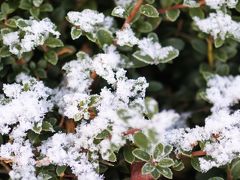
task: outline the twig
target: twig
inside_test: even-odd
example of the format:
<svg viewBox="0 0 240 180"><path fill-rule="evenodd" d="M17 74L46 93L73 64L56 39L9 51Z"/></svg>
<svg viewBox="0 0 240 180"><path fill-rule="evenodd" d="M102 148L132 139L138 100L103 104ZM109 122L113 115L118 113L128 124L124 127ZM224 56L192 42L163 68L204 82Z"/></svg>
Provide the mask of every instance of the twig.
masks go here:
<svg viewBox="0 0 240 180"><path fill-rule="evenodd" d="M207 39L208 49L208 62L211 68L213 65L214 60L213 51L213 41L212 37L208 37Z"/></svg>
<svg viewBox="0 0 240 180"><path fill-rule="evenodd" d="M143 2L143 0L137 0L137 1L129 15L125 20L124 25L123 23L122 29L126 28L133 20L140 8Z"/></svg>
<svg viewBox="0 0 240 180"><path fill-rule="evenodd" d="M73 49L66 47L63 48L57 52L57 56L60 56L64 54L70 54L74 52Z"/></svg>
<svg viewBox="0 0 240 180"><path fill-rule="evenodd" d="M227 169L227 180L233 180L233 178L230 166L228 164Z"/></svg>
<svg viewBox="0 0 240 180"><path fill-rule="evenodd" d="M189 8L189 6L182 4L179 4L172 6L165 9L160 9L158 10L160 14L163 14L170 10L180 9ZM205 5L205 0L200 0L199 2L199 6L201 6Z"/></svg>
<svg viewBox="0 0 240 180"><path fill-rule="evenodd" d="M205 151L199 150L200 151L196 151L192 152L192 156L194 157L203 156L207 155Z"/></svg>
<svg viewBox="0 0 240 180"><path fill-rule="evenodd" d="M123 132L124 137L125 136L134 134L139 131L141 130L137 128L133 128L131 129L130 129L125 132Z"/></svg>

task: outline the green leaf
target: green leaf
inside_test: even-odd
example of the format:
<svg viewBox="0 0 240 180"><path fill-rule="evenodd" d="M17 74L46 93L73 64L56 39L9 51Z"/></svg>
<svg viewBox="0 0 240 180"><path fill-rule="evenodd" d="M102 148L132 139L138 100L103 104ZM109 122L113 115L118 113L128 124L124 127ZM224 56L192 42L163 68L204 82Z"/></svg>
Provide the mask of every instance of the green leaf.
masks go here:
<svg viewBox="0 0 240 180"><path fill-rule="evenodd" d="M132 152L135 148L131 146L127 146L123 148L123 154L125 161L131 164L134 162L135 158Z"/></svg>
<svg viewBox="0 0 240 180"><path fill-rule="evenodd" d="M102 47L106 44L108 45L112 44L113 40L113 37L111 32L105 29L102 28L98 30L96 34L96 36L98 40L100 46Z"/></svg>
<svg viewBox="0 0 240 180"><path fill-rule="evenodd" d="M43 121L42 125L42 129L43 131L47 131L54 132L54 130L52 124L46 121Z"/></svg>
<svg viewBox="0 0 240 180"><path fill-rule="evenodd" d="M152 4L156 1L154 0L145 0L147 3Z"/></svg>
<svg viewBox="0 0 240 180"><path fill-rule="evenodd" d="M82 30L75 27L72 27L71 30L71 38L74 40L79 38L82 34Z"/></svg>
<svg viewBox="0 0 240 180"><path fill-rule="evenodd" d="M147 37L151 39L152 39L153 42L159 42L159 39L157 34L153 32L149 33L148 33Z"/></svg>
<svg viewBox="0 0 240 180"><path fill-rule="evenodd" d="M151 176L152 175L154 179L159 179L159 178L161 175L157 168L156 168L151 172Z"/></svg>
<svg viewBox="0 0 240 180"><path fill-rule="evenodd" d="M137 30L142 33L147 33L152 31L153 29L152 25L148 22L147 21L143 21L143 22L137 24Z"/></svg>
<svg viewBox="0 0 240 180"><path fill-rule="evenodd" d="M42 130L42 125L39 125L38 124L34 125L34 127L32 128L32 132L33 130L36 134L40 134Z"/></svg>
<svg viewBox="0 0 240 180"><path fill-rule="evenodd" d="M148 140L146 136L141 132L137 132L136 134L135 132L133 139L134 137L134 143L139 147L143 149L147 149L148 147Z"/></svg>
<svg viewBox="0 0 240 180"><path fill-rule="evenodd" d="M174 0L161 0L160 2L163 9L164 7L164 9L168 7L169 7L173 4Z"/></svg>
<svg viewBox="0 0 240 180"><path fill-rule="evenodd" d="M149 87L147 88L147 92L152 93L159 93L163 88L163 86L161 82L157 81L150 81L149 83Z"/></svg>
<svg viewBox="0 0 240 180"><path fill-rule="evenodd" d="M173 146L170 145L166 145L164 148L164 156L168 156L172 151L173 150Z"/></svg>
<svg viewBox="0 0 240 180"><path fill-rule="evenodd" d="M36 69L35 74L36 76L42 79L47 78L47 75L45 70L41 68L37 68L39 69Z"/></svg>
<svg viewBox="0 0 240 180"><path fill-rule="evenodd" d="M56 65L58 61L58 57L56 52L55 51L51 51L51 50L47 52L44 54L44 59L53 65Z"/></svg>
<svg viewBox="0 0 240 180"><path fill-rule="evenodd" d="M96 136L96 139L104 139L110 136L110 132L108 130L104 130Z"/></svg>
<svg viewBox="0 0 240 180"><path fill-rule="evenodd" d="M18 19L16 22L17 27L21 29L22 29L28 26L29 25L25 22L26 21L22 19Z"/></svg>
<svg viewBox="0 0 240 180"><path fill-rule="evenodd" d="M153 154L154 159L158 159L158 157L161 157L163 153L164 149L164 148L163 144L159 143L155 148Z"/></svg>
<svg viewBox="0 0 240 180"><path fill-rule="evenodd" d="M161 159L158 164L160 167L170 167L174 165L174 161L170 158L163 158L165 159Z"/></svg>
<svg viewBox="0 0 240 180"><path fill-rule="evenodd" d="M217 48L221 47L224 43L224 40L223 40L219 37L215 39L214 42L215 47Z"/></svg>
<svg viewBox="0 0 240 180"><path fill-rule="evenodd" d="M40 9L36 7L34 7L30 9L30 13L33 17L38 18L38 17L40 13Z"/></svg>
<svg viewBox="0 0 240 180"><path fill-rule="evenodd" d="M14 19L9 19L5 21L5 25L12 28L16 28L17 27L16 22L16 20Z"/></svg>
<svg viewBox="0 0 240 180"><path fill-rule="evenodd" d="M45 3L40 6L40 11L43 12L52 12L53 10L53 8L51 4L49 3Z"/></svg>
<svg viewBox="0 0 240 180"><path fill-rule="evenodd" d="M149 174L156 168L154 166L149 163L145 163L142 167L141 171L143 175L144 174Z"/></svg>
<svg viewBox="0 0 240 180"><path fill-rule="evenodd" d="M57 166L56 171L56 173L59 177L60 176L64 175L65 169L66 171L67 166Z"/></svg>
<svg viewBox="0 0 240 180"><path fill-rule="evenodd" d="M166 15L167 19L173 22L176 21L180 14L180 10L178 9L174 9L172 10L168 10L166 13Z"/></svg>
<svg viewBox="0 0 240 180"><path fill-rule="evenodd" d="M180 161L175 161L175 163L173 167L174 170L176 171L180 171L184 169L184 164Z"/></svg>
<svg viewBox="0 0 240 180"><path fill-rule="evenodd" d="M199 162L199 158L195 157L194 156L191 160L191 164L194 169L200 172L201 172L200 163Z"/></svg>
<svg viewBox="0 0 240 180"><path fill-rule="evenodd" d="M111 15L115 17L124 18L125 16L125 8L124 10L122 6L117 6L112 10Z"/></svg>
<svg viewBox="0 0 240 180"><path fill-rule="evenodd" d="M150 155L144 151L138 148L136 149L134 149L133 152L132 152L135 157L143 161L149 161L150 159Z"/></svg>
<svg viewBox="0 0 240 180"><path fill-rule="evenodd" d="M172 179L173 175L173 174L170 168L164 168L157 166L158 171L165 177L169 179Z"/></svg>
<svg viewBox="0 0 240 180"><path fill-rule="evenodd" d="M32 4L30 0L21 0L19 6L19 8L24 10L28 10L32 8Z"/></svg>
<svg viewBox="0 0 240 180"><path fill-rule="evenodd" d="M51 37L50 37L43 43L49 47L53 48L60 47L64 46L63 42L59 39Z"/></svg>
<svg viewBox="0 0 240 180"><path fill-rule="evenodd" d="M159 16L158 10L153 6L148 4L144 4L146 5L142 5L140 9L141 14L142 14L148 17L155 18Z"/></svg>
<svg viewBox="0 0 240 180"><path fill-rule="evenodd" d="M4 46L0 48L0 57L2 57L2 58L10 56L12 54L9 52L9 48L6 46Z"/></svg>
<svg viewBox="0 0 240 180"><path fill-rule="evenodd" d="M185 43L182 39L178 38L169 38L164 41L163 45L168 46L172 46L180 51L181 50L183 50L185 46Z"/></svg>
<svg viewBox="0 0 240 180"><path fill-rule="evenodd" d="M200 17L198 18L203 19L205 17L204 12L202 9L203 8L189 8L189 13L192 18L195 17Z"/></svg>
<svg viewBox="0 0 240 180"><path fill-rule="evenodd" d="M240 11L240 2L239 0L236 6L236 9L239 13Z"/></svg>
<svg viewBox="0 0 240 180"><path fill-rule="evenodd" d="M160 62L158 63L169 63L167 62L171 61L177 57L178 57L179 53L180 52L176 49L174 49L170 51L169 52L167 56L168 57L166 57L162 59L157 60Z"/></svg>
<svg viewBox="0 0 240 180"><path fill-rule="evenodd" d="M43 0L33 0L33 4L35 7L39 7L43 2Z"/></svg>
<svg viewBox="0 0 240 180"><path fill-rule="evenodd" d="M145 98L146 116L147 115L150 119L154 116L153 115L159 112L158 103L156 100L150 97L149 97Z"/></svg>
<svg viewBox="0 0 240 180"><path fill-rule="evenodd" d="M1 5L1 13L5 15L9 14L15 11L13 10L15 9L10 8L9 4L5 2L4 1Z"/></svg>
<svg viewBox="0 0 240 180"><path fill-rule="evenodd" d="M239 174L240 170L240 160L238 160L234 162L231 167L231 173L234 179L239 179L240 177L240 172Z"/></svg>
<svg viewBox="0 0 240 180"><path fill-rule="evenodd" d="M111 152L108 158L108 161L112 162L116 162L117 159L115 153L113 152Z"/></svg>
<svg viewBox="0 0 240 180"><path fill-rule="evenodd" d="M191 40L191 44L193 48L193 49L200 53L200 54L207 55L207 46L206 42L200 39L194 38Z"/></svg>
<svg viewBox="0 0 240 180"><path fill-rule="evenodd" d="M208 180L225 180L221 177L211 177L213 178L209 178Z"/></svg>
<svg viewBox="0 0 240 180"><path fill-rule="evenodd" d="M146 55L142 55L141 51L136 51L133 55L133 57L142 62L149 64L153 64L154 62L154 61L150 56Z"/></svg>

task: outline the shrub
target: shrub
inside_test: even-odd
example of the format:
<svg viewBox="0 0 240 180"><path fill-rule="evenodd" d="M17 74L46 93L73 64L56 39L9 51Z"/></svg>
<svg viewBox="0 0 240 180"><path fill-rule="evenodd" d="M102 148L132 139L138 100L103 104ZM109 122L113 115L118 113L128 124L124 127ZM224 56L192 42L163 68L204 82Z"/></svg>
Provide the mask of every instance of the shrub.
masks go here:
<svg viewBox="0 0 240 180"><path fill-rule="evenodd" d="M238 56L238 43L240 39L240 25L239 21L240 3L236 0L116 0L112 1L94 0L57 1L39 0L7 0L1 2L0 23L1 28L0 69L1 84L0 109L0 152L1 178L22 179L93 179L129 179L134 180L167 178L172 179L190 179L193 175L198 179L239 179L240 131L240 113L239 109L240 91L240 82Z"/></svg>

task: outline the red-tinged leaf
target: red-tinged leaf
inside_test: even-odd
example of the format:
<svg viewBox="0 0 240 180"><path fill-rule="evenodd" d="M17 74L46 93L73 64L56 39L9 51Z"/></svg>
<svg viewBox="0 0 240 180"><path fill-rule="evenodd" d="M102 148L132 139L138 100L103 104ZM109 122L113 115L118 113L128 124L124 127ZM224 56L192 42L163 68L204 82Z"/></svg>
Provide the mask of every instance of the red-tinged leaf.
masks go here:
<svg viewBox="0 0 240 180"><path fill-rule="evenodd" d="M141 168L142 170L142 166L145 164L142 162L136 162L132 164L131 167L131 176L130 180L153 180L152 176L150 175L142 175Z"/></svg>

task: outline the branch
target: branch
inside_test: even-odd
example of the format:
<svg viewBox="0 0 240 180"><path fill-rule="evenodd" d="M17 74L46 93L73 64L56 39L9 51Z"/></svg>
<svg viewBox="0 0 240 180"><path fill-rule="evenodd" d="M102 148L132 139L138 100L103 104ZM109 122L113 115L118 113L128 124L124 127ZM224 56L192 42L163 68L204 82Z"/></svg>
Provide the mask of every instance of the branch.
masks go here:
<svg viewBox="0 0 240 180"><path fill-rule="evenodd" d="M165 9L160 9L158 10L160 14L163 14L170 10L180 9L189 8L189 6L182 4L179 4L172 6ZM204 5L205 5L205 0L199 0L199 5L200 7Z"/></svg>
<svg viewBox="0 0 240 180"><path fill-rule="evenodd" d="M124 137L125 136L134 134L139 131L141 130L137 128L133 128L131 129L130 129L125 132L123 132Z"/></svg>
<svg viewBox="0 0 240 180"><path fill-rule="evenodd" d="M133 20L140 8L143 2L143 0L137 0L137 1L129 15L126 19L122 27L122 29L126 28L126 26L130 24Z"/></svg>
<svg viewBox="0 0 240 180"><path fill-rule="evenodd" d="M203 156L207 155L205 151L199 150L200 151L196 151L192 152L192 156L194 157Z"/></svg>
<svg viewBox="0 0 240 180"><path fill-rule="evenodd" d="M208 50L208 62L210 67L214 66L213 65L214 60L213 51L213 39L210 37L207 38Z"/></svg>

